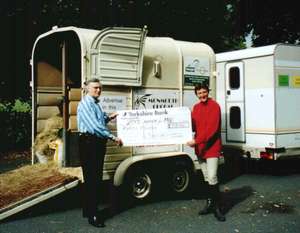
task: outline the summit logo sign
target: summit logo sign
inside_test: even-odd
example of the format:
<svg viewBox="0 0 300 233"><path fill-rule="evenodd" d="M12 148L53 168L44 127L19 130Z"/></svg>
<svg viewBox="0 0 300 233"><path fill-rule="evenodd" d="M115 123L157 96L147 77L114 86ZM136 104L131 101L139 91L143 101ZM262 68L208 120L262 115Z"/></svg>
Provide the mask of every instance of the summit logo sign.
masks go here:
<svg viewBox="0 0 300 233"><path fill-rule="evenodd" d="M134 109L151 109L168 108L179 107L179 101L178 94L173 92L172 93L170 92L161 90L156 93L147 93L139 94L135 95L134 102Z"/></svg>

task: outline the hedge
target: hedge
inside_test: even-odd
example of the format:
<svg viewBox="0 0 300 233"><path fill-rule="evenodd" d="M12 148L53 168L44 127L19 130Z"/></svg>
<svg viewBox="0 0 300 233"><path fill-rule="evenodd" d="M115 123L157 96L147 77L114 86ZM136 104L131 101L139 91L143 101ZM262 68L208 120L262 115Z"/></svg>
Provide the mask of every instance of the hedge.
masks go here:
<svg viewBox="0 0 300 233"><path fill-rule="evenodd" d="M24 101L17 99L12 102L6 101L1 101L0 104L0 151L3 152L11 150L17 150L29 148L31 145L31 105L30 101Z"/></svg>

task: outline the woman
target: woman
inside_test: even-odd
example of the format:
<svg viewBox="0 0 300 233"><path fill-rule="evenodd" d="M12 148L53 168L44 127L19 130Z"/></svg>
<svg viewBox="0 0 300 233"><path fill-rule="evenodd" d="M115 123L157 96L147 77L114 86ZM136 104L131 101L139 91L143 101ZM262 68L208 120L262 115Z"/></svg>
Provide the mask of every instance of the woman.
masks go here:
<svg viewBox="0 0 300 233"><path fill-rule="evenodd" d="M192 115L193 130L195 133L194 139L187 143L190 147L195 147L195 152L198 158L208 192L206 205L203 210L200 210L199 215L204 215L212 212L218 221L225 221L225 216L221 212L219 206L220 198L220 194L217 176L218 160L221 155L221 137L220 132L221 120L220 107L217 102L208 97L209 93L209 89L207 85L203 84L195 86L195 95L199 98L199 102L193 106Z"/></svg>

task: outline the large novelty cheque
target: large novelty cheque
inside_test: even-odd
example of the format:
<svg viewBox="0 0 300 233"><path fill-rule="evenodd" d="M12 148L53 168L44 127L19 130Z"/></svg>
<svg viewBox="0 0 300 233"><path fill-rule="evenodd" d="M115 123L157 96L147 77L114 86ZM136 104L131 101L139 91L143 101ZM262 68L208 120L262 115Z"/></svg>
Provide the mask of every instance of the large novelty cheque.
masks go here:
<svg viewBox="0 0 300 233"><path fill-rule="evenodd" d="M191 115L190 110L186 107L179 107L175 108L154 109L134 110L130 110L118 111L117 122L117 135L122 139L124 146L136 146L159 145L184 144L188 141L192 140L192 136Z"/></svg>

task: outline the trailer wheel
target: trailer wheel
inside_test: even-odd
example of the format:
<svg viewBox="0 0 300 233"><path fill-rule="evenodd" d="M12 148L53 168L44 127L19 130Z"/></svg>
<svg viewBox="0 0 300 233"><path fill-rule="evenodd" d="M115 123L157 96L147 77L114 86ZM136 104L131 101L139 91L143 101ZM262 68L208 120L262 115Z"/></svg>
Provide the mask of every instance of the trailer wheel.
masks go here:
<svg viewBox="0 0 300 233"><path fill-rule="evenodd" d="M151 195L152 193L153 181L151 173L147 170L142 169L138 169L138 170L131 171L129 175L128 174L125 186L126 184L127 193L129 197L130 198L134 200L141 200L148 199Z"/></svg>
<svg viewBox="0 0 300 233"><path fill-rule="evenodd" d="M178 193L178 194L187 192L188 188L189 189L191 181L191 173L189 168L185 166L177 166L172 170L171 175L171 188L173 192Z"/></svg>

